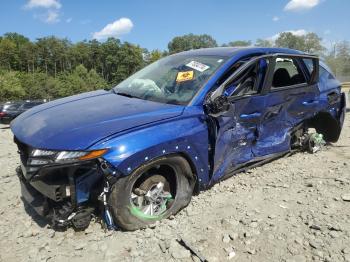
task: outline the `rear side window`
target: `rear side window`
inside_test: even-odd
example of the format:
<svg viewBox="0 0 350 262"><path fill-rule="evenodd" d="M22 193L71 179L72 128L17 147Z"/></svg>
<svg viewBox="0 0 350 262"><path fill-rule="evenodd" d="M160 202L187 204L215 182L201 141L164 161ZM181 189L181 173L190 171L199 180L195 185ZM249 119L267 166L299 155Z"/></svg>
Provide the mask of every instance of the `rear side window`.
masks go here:
<svg viewBox="0 0 350 262"><path fill-rule="evenodd" d="M304 75L300 67L297 59L287 58L276 58L276 64L274 73L273 77L272 88L278 88L287 87L300 84L306 83L306 80Z"/></svg>
<svg viewBox="0 0 350 262"><path fill-rule="evenodd" d="M323 79L335 79L333 75L323 67L321 65L319 68L319 77Z"/></svg>

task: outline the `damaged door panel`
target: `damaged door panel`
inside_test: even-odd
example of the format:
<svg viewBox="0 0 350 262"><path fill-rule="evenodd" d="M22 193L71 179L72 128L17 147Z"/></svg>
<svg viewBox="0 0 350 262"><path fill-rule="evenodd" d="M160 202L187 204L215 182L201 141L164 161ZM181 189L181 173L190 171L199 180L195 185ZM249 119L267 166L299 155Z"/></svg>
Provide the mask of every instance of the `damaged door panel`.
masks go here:
<svg viewBox="0 0 350 262"><path fill-rule="evenodd" d="M318 111L319 93L317 86L317 78L311 74L307 76L304 72L302 65L302 59L310 59L312 64L314 64L314 74L317 74L318 68L318 60L315 58L311 58L300 56L288 55L284 54L279 56L272 57L269 70L269 74L265 86L265 91L267 96L266 103L266 110L258 129L259 136L256 145L253 149L255 156L262 156L276 153L277 152L285 152L291 150L291 137L293 128L314 115Z"/></svg>
<svg viewBox="0 0 350 262"><path fill-rule="evenodd" d="M52 227L61 229L72 226L79 231L88 227L92 217L99 218L104 226L109 229L137 230L175 214L187 206L193 195L234 174L298 151L318 152L326 142L336 142L340 135L345 115L345 95L341 91L341 86L327 66L316 57L295 50L274 48L209 48L184 52L163 58L134 74L110 91L100 90L61 99L38 106L22 114L10 124L20 156L21 166L16 169L20 181L23 201L28 203L39 215L45 217Z"/></svg>

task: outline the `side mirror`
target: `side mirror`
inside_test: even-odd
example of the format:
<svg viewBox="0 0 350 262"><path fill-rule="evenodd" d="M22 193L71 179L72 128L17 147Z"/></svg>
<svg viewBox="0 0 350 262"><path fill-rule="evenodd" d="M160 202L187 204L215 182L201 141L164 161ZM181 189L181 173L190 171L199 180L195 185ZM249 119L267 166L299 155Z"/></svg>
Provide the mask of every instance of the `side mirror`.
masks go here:
<svg viewBox="0 0 350 262"><path fill-rule="evenodd" d="M212 101L212 95L208 100L208 101L205 105L207 111L209 115L216 117L217 116L224 112L228 111L230 107L230 103L227 97L223 95L222 95L215 97Z"/></svg>

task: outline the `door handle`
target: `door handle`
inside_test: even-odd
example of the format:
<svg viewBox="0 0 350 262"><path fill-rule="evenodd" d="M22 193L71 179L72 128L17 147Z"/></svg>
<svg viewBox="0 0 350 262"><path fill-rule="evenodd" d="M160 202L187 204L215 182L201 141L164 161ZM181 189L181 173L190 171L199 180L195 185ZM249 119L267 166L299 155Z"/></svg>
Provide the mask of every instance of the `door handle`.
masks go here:
<svg viewBox="0 0 350 262"><path fill-rule="evenodd" d="M303 105L308 106L314 105L319 103L320 102L316 100L312 100L310 101L306 101L302 102Z"/></svg>
<svg viewBox="0 0 350 262"><path fill-rule="evenodd" d="M259 118L261 115L261 113L259 112L253 112L255 113L247 114L241 114L240 117L241 119L245 119L246 120Z"/></svg>

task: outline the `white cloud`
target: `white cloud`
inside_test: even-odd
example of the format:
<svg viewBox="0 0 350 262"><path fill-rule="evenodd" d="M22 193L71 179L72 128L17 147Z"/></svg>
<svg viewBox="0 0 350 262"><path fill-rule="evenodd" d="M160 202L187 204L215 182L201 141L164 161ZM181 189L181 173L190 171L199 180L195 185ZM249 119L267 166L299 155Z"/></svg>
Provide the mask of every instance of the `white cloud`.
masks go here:
<svg viewBox="0 0 350 262"><path fill-rule="evenodd" d="M280 20L281 19L277 16L274 16L272 19L272 21L276 22Z"/></svg>
<svg viewBox="0 0 350 262"><path fill-rule="evenodd" d="M320 2L320 0L290 0L284 8L285 11L299 11L311 9L318 5Z"/></svg>
<svg viewBox="0 0 350 262"><path fill-rule="evenodd" d="M49 10L46 15L46 18L44 20L45 22L50 24L59 22L60 21L59 17L59 13L58 12L53 10Z"/></svg>
<svg viewBox="0 0 350 262"><path fill-rule="evenodd" d="M52 24L60 22L60 13L56 10L47 10L47 12L38 14L34 14L33 16L34 18L39 20L43 22L48 24Z"/></svg>
<svg viewBox="0 0 350 262"><path fill-rule="evenodd" d="M25 8L31 9L34 8L42 8L51 9L49 8L56 9L60 9L61 7L61 5L59 1L57 0L29 0L29 1L25 6Z"/></svg>
<svg viewBox="0 0 350 262"><path fill-rule="evenodd" d="M306 35L308 32L304 29L301 29L297 30L289 30L278 33L266 39L268 40L275 41L279 37L281 33L288 32L292 33L293 35L300 36Z"/></svg>
<svg viewBox="0 0 350 262"><path fill-rule="evenodd" d="M327 35L331 34L331 30L328 29L323 32L325 34L323 35Z"/></svg>
<svg viewBox="0 0 350 262"><path fill-rule="evenodd" d="M128 18L121 18L111 23L106 25L101 31L93 33L93 38L98 39L105 39L109 37L118 37L121 35L129 33L133 27L133 25L132 21Z"/></svg>
<svg viewBox="0 0 350 262"><path fill-rule="evenodd" d="M51 24L56 23L60 21L60 12L59 10L62 6L59 0L29 0L27 4L24 7L24 9L46 9L44 13L44 11L38 14L36 13L34 14L34 18L36 18L46 23Z"/></svg>

